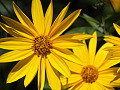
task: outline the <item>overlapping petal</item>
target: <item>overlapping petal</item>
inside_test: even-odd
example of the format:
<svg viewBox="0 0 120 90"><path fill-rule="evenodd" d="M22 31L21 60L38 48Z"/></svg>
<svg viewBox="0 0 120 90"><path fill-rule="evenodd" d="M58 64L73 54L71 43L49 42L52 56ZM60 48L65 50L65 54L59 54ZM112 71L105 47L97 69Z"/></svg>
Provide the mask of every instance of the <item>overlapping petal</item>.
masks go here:
<svg viewBox="0 0 120 90"><path fill-rule="evenodd" d="M53 67L57 70L63 75L67 77L71 76L70 75L70 72L68 67L66 63L63 61L61 57L57 55L53 50L47 57L48 57L49 61Z"/></svg>
<svg viewBox="0 0 120 90"><path fill-rule="evenodd" d="M47 77L50 87L54 90L61 90L61 84L59 78L56 74L55 71L56 73L56 71L50 63L48 59L46 59L46 71Z"/></svg>
<svg viewBox="0 0 120 90"><path fill-rule="evenodd" d="M23 60L22 60L16 64L9 74L7 79L7 83L10 83L15 81L21 78L26 75L26 74L29 70L30 65L31 61L31 60L33 57L33 55L32 55L28 57Z"/></svg>
<svg viewBox="0 0 120 90"><path fill-rule="evenodd" d="M32 0L32 5L31 9L33 22L37 30L40 35L44 33L44 15L42 5L40 0Z"/></svg>
<svg viewBox="0 0 120 90"><path fill-rule="evenodd" d="M16 51L11 51L4 54L0 56L0 62L3 63L12 62L21 60L26 58L32 55L33 54L35 53L31 50L27 50L23 51L14 50Z"/></svg>
<svg viewBox="0 0 120 90"><path fill-rule="evenodd" d="M19 31L29 35L29 36L34 37L35 36L35 32L34 34L30 28L28 28L20 23L14 20L9 18L2 15L3 16L1 16L4 21L10 26L15 29Z"/></svg>
<svg viewBox="0 0 120 90"><path fill-rule="evenodd" d="M61 22L59 26L58 26L53 30L52 31L49 36L51 37L51 41L52 40L56 38L63 33L66 29L70 27L72 23L76 20L79 15L81 11L81 10L82 9L78 10L75 11L71 14L64 20Z"/></svg>
<svg viewBox="0 0 120 90"><path fill-rule="evenodd" d="M36 35L37 35L37 31L33 24L30 20L21 10L14 2L13 0L13 8L16 14L16 15L21 23L25 26L32 29L30 29L31 31L32 32Z"/></svg>
<svg viewBox="0 0 120 90"><path fill-rule="evenodd" d="M97 33L95 32L94 31L93 36L95 38L91 38L89 42L89 54L90 60L90 64L93 65L95 57L97 44Z"/></svg>
<svg viewBox="0 0 120 90"><path fill-rule="evenodd" d="M45 62L45 58L42 58L39 65L38 70L38 90L43 90L45 82L45 67L46 63Z"/></svg>
<svg viewBox="0 0 120 90"><path fill-rule="evenodd" d="M31 49L32 45L31 41L30 43L28 39L28 41L26 41L27 39L22 38L8 37L9 38L4 38L0 39L0 48L11 50L24 50Z"/></svg>
<svg viewBox="0 0 120 90"><path fill-rule="evenodd" d="M37 55L34 55L31 61L30 66L29 68L28 66L29 70L26 74L24 82L24 86L27 87L33 79L35 76L37 72L38 68L38 67L40 63L39 63L41 59L41 57L37 57Z"/></svg>
<svg viewBox="0 0 120 90"><path fill-rule="evenodd" d="M68 3L68 5L62 10L53 23L50 29L53 30L55 29L53 28L56 28L61 22L65 16L68 10L70 3ZM49 33L51 33L50 31Z"/></svg>
<svg viewBox="0 0 120 90"><path fill-rule="evenodd" d="M45 35L49 35L47 34L49 33L52 22L53 16L53 5L52 0L51 1L51 2L46 12L45 17Z"/></svg>

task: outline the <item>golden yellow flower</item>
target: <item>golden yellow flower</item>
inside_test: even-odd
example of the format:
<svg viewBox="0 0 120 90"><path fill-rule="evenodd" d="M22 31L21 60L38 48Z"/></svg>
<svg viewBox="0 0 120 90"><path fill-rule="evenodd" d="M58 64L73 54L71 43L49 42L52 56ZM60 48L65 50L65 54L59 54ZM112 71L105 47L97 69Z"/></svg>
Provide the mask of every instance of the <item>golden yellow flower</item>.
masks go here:
<svg viewBox="0 0 120 90"><path fill-rule="evenodd" d="M60 80L58 76L58 71L63 75L67 77L71 74L69 69L66 63L60 58L62 57L77 63L81 64L81 63L74 54L70 51L67 49L72 48L81 45L82 45L81 40L86 39L87 39L93 36L85 34L76 34L64 35L60 36L65 30L69 28L79 15L81 11L81 9L75 11L66 18L63 21L63 19L67 12L70 3L63 9L55 20L52 25L53 13L53 5L52 0L45 14L45 17L44 15L42 7L41 2L40 0L32 0L32 8L31 8L33 23L28 18L14 2L13 3L13 7L16 15L21 23L20 23L2 15L2 19L9 25L6 25L2 23L0 23L0 25L5 31L15 37L11 37L5 38L0 39L0 48L11 50L13 50L0 56L0 63L19 61L11 71L8 76L7 80L7 84L15 81L25 76L24 84L26 88L27 87L31 81L32 81L36 74L37 72L38 74L38 90L42 90L44 88L45 76L45 69L46 71L47 77L50 87L54 90L59 90L61 89L61 85Z"/></svg>
<svg viewBox="0 0 120 90"><path fill-rule="evenodd" d="M70 61L65 60L65 61L72 72L71 76L67 78L63 76L60 77L62 83L62 87L63 89L69 87L70 87L69 90L114 90L113 87L116 87L120 85L120 80L119 78L115 80L114 79L117 75L117 71L118 67L109 68L119 62L116 60L108 60L108 51L105 51L104 48L111 46L113 45L109 43L106 43L99 49L97 53L96 54L97 40L97 35L94 31L93 38L91 38L89 43L89 47L87 50L87 46L84 40L84 46L77 47L73 49L74 54L79 57L79 60L83 62L83 65L76 64Z"/></svg>
<svg viewBox="0 0 120 90"><path fill-rule="evenodd" d="M119 12L120 10L120 0L100 0L102 1L109 2L113 5L112 6L116 12Z"/></svg>

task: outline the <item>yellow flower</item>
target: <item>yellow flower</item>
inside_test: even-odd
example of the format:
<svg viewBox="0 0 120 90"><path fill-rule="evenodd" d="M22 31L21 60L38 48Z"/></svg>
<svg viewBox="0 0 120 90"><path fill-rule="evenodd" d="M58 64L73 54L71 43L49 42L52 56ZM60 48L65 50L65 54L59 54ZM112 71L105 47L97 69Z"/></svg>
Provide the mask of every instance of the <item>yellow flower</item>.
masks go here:
<svg viewBox="0 0 120 90"><path fill-rule="evenodd" d="M113 5L112 6L116 12L119 12L120 10L120 0L101 0L101 1L105 2L109 2Z"/></svg>
<svg viewBox="0 0 120 90"><path fill-rule="evenodd" d="M111 60L116 60L120 62L120 53L119 55L120 51L120 38L118 37L105 35L104 37L106 37L104 39L105 41L113 44L115 46L107 47L106 50L109 51L109 55ZM120 35L120 26L116 25L118 24L113 23L113 25L118 34ZM120 69L120 67L119 69L118 72Z"/></svg>
<svg viewBox="0 0 120 90"><path fill-rule="evenodd" d="M74 48L73 50L74 54L78 56L80 61L84 62L83 63L83 65L76 64L70 61L65 60L65 61L72 72L71 76L67 78L63 76L60 77L62 83L62 87L63 89L69 87L70 87L69 90L114 90L113 87L119 86L120 82L120 81L119 77L117 80L113 81L112 81L117 75L117 71L118 67L111 68L109 68L117 63L119 63L115 60L108 60L108 55L107 57L108 52L103 49L110 46L112 46L112 44L108 43L106 43L99 49L97 53L96 54L97 40L97 35L95 31L89 43L89 49L87 49L87 45L86 45L85 41L83 41L85 45L78 47ZM110 83L111 81L111 85Z"/></svg>
<svg viewBox="0 0 120 90"><path fill-rule="evenodd" d="M31 81L32 81L36 74L37 72L38 74L38 90L42 90L44 88L45 76L45 69L46 71L47 77L50 87L54 90L60 90L61 88L60 80L58 76L58 71L63 75L67 77L71 74L69 69L65 62L60 58L62 57L72 61L81 64L81 63L73 53L66 48L72 48L77 46L82 45L81 40L90 38L92 37L91 35L83 34L76 34L64 35L60 36L65 30L69 28L79 15L81 11L81 9L75 11L71 14L65 19L63 21L63 19L67 12L70 3L63 9L55 20L52 25L53 13L53 7L52 0L45 14L45 17L44 15L42 7L40 0L32 0L32 4L31 13L32 11L33 24L28 18L14 2L13 3L13 7L16 15L21 23L20 23L2 15L2 19L9 25L6 25L2 23L0 23L0 25L5 31L15 37L11 37L5 38L0 39L0 48L11 50L13 50L0 56L0 62L3 63L8 62L19 61L11 71L8 76L7 80L7 84L15 81L25 76L24 84L26 88L27 87Z"/></svg>

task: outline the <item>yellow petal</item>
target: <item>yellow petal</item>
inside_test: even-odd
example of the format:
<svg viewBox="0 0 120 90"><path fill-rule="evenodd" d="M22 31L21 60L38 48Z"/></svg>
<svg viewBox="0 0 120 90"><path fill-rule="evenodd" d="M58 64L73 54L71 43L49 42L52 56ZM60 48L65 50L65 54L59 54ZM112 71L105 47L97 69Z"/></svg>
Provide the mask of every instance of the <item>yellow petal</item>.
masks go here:
<svg viewBox="0 0 120 90"><path fill-rule="evenodd" d="M106 57L108 53L108 51L106 51L103 49L111 46L113 46L113 45L109 43L105 43L99 50L96 55L95 58L94 62L94 66L98 67L103 64L106 59Z"/></svg>
<svg viewBox="0 0 120 90"><path fill-rule="evenodd" d="M67 65L69 67L70 71L77 73L81 73L82 67L81 65L74 63L73 62L63 58L63 59Z"/></svg>
<svg viewBox="0 0 120 90"><path fill-rule="evenodd" d="M30 30L32 29L28 28L20 23L16 21L2 15L3 16L1 16L4 21L10 26L15 29L19 31L29 35L29 36L34 37L36 35Z"/></svg>
<svg viewBox="0 0 120 90"><path fill-rule="evenodd" d="M53 23L50 29L52 30L58 26L61 22L65 16L68 10L70 3L68 3L68 5L62 10ZM50 31L49 33L51 33Z"/></svg>
<svg viewBox="0 0 120 90"><path fill-rule="evenodd" d="M37 33L36 29L30 20L21 10L14 2L13 0L13 8L16 14L16 15L21 23L25 26L32 29L30 29L36 36L37 34Z"/></svg>
<svg viewBox="0 0 120 90"><path fill-rule="evenodd" d="M52 89L53 90L61 90L61 84L58 76L56 75L55 70L51 65L48 60L47 58L46 61L46 72L49 85Z"/></svg>
<svg viewBox="0 0 120 90"><path fill-rule="evenodd" d="M59 40L61 39L55 39L57 40L53 40L53 47L56 46L54 47L59 47L73 49L71 48L77 47L83 45L82 41L74 39L67 39L63 40L65 39Z"/></svg>
<svg viewBox="0 0 120 90"><path fill-rule="evenodd" d="M67 83L67 85L70 84L77 82L80 82L78 81L82 80L81 75L79 74L71 74L71 76L67 78L68 77L61 76L60 79L62 83L62 84L64 87Z"/></svg>
<svg viewBox="0 0 120 90"><path fill-rule="evenodd" d="M14 50L16 51L11 51L4 54L0 56L0 61L1 63L12 62L21 60L26 58L32 55L33 54L35 53L31 50L27 50L21 51Z"/></svg>
<svg viewBox="0 0 120 90"><path fill-rule="evenodd" d="M81 10L82 9L78 10L75 11L66 18L66 19L61 22L59 26L58 26L53 30L52 31L50 34L51 40L55 39L56 38L60 35L73 24L73 23L77 18L79 15L81 11Z"/></svg>
<svg viewBox="0 0 120 90"><path fill-rule="evenodd" d="M101 71L109 68L110 67L111 67L119 63L120 61L120 57L119 59L115 59L114 61L114 59L110 60L109 59L108 57L110 56L108 56L105 62L99 67L99 71Z"/></svg>
<svg viewBox="0 0 120 90"><path fill-rule="evenodd" d="M33 55L32 55L28 57L23 60L19 61L14 67L9 74L7 79L7 83L10 83L16 81L24 76L25 76L29 69L31 60L33 57Z"/></svg>
<svg viewBox="0 0 120 90"><path fill-rule="evenodd" d="M40 0L32 0L32 8L31 9L33 22L39 34L43 33L42 34L45 32L44 31L44 15L42 7L41 2Z"/></svg>
<svg viewBox="0 0 120 90"><path fill-rule="evenodd" d="M27 40L23 38L19 38L11 37L13 38L9 37L11 38L7 37L9 38L4 38L0 39L0 48L12 50L20 50L31 49L32 45L33 44L27 41L24 40Z"/></svg>
<svg viewBox="0 0 120 90"><path fill-rule="evenodd" d="M40 60L40 64L38 68L38 90L43 90L45 81L45 58L42 58L41 62Z"/></svg>
<svg viewBox="0 0 120 90"><path fill-rule="evenodd" d="M89 90L90 86L89 87L90 83L87 83L83 84L80 88L79 86L79 90ZM76 88L76 90L77 90L77 89Z"/></svg>
<svg viewBox="0 0 120 90"><path fill-rule="evenodd" d="M33 39L33 37L23 32L21 32L15 29L4 24L0 22L0 25L2 29L13 36L18 37L23 37L31 39Z"/></svg>
<svg viewBox="0 0 120 90"><path fill-rule="evenodd" d="M104 37L106 37L104 39L105 41L113 44L118 45L120 46L120 38L113 36L109 36L105 35Z"/></svg>
<svg viewBox="0 0 120 90"><path fill-rule="evenodd" d="M103 85L107 87L113 87L113 86L109 84L113 81L114 81L114 79L117 75L117 73L118 67L113 67L115 68L110 68L100 72L99 75L99 77L97 81L98 82ZM114 85L114 87L115 87L115 86Z"/></svg>
<svg viewBox="0 0 120 90"><path fill-rule="evenodd" d="M47 56L49 60L49 61L53 67L57 70L62 74L67 77L71 76L69 75L71 74L69 69L65 62L63 61L61 57L56 54L55 52L51 51L51 53Z"/></svg>
<svg viewBox="0 0 120 90"><path fill-rule="evenodd" d="M63 35L56 38L53 40L58 40L61 39L59 40L65 39L63 40L70 39L75 39L80 40L84 40L94 37L92 35L86 34L70 34L66 35Z"/></svg>
<svg viewBox="0 0 120 90"><path fill-rule="evenodd" d="M57 54L66 59L72 62L76 63L80 65L83 65L83 63L80 59L79 57L78 59L78 57L74 55L75 54L70 51L70 50L57 47L53 47L55 48L51 50L53 51Z"/></svg>
<svg viewBox="0 0 120 90"><path fill-rule="evenodd" d="M120 35L120 26L116 25L118 24L113 23L113 25L118 34Z"/></svg>
<svg viewBox="0 0 120 90"><path fill-rule="evenodd" d="M89 55L86 43L84 42L86 41L83 41L83 45L82 45L78 47L73 48L73 51L76 56L80 57L81 61L82 59L83 65L85 65L85 66L90 64L89 59Z"/></svg>
<svg viewBox="0 0 120 90"><path fill-rule="evenodd" d="M48 33L49 33L52 22L53 16L53 5L52 0L51 1L51 2L46 12L45 17L45 34L48 35Z"/></svg>
<svg viewBox="0 0 120 90"><path fill-rule="evenodd" d="M35 76L37 72L39 64L40 64L40 61L41 57L36 56L38 55L33 55L35 56L33 57L31 62L30 65L29 70L26 74L26 76L24 82L24 86L27 87L33 79Z"/></svg>
<svg viewBox="0 0 120 90"><path fill-rule="evenodd" d="M87 84L89 84L84 82L80 82L78 83L72 87L67 90L81 90L81 89L81 87L85 85L86 86L87 85L88 88L88 85ZM83 90L88 90L86 89L82 89Z"/></svg>
<svg viewBox="0 0 120 90"><path fill-rule="evenodd" d="M93 38L90 39L89 44L89 51L90 63L90 64L94 65L93 64L95 57L97 44L97 33L95 31L93 34Z"/></svg>
<svg viewBox="0 0 120 90"><path fill-rule="evenodd" d="M103 85L102 85L97 82L95 82L91 84L91 90L105 90Z"/></svg>

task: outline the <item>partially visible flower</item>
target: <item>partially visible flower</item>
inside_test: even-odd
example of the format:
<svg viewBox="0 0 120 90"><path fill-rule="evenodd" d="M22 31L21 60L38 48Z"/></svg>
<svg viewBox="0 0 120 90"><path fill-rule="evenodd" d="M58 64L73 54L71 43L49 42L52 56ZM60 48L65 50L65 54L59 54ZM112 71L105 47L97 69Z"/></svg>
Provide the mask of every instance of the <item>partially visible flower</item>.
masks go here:
<svg viewBox="0 0 120 90"><path fill-rule="evenodd" d="M97 53L96 54L97 40L97 35L94 31L93 38L91 38L89 43L89 47L88 49L84 40L84 45L82 46L77 47L73 49L74 54L78 56L79 58L79 60L83 62L83 65L76 64L70 61L65 60L65 61L69 67L72 72L71 76L67 78L68 77L61 76L60 78L62 83L62 87L63 89L69 87L70 87L69 90L114 90L113 86L114 87L118 87L120 84L120 79L118 78L115 80L114 80L117 76L117 71L118 67L109 68L112 66L120 62L116 61L118 60L108 60L108 51L105 51L104 48L111 46L113 45L109 43L106 43L99 49Z"/></svg>
<svg viewBox="0 0 120 90"><path fill-rule="evenodd" d="M106 37L104 39L105 41L113 44L115 46L112 46L105 49L108 51L109 51L110 56L110 60L111 59L114 60L112 59L116 60L114 59L119 60L120 63L120 53L119 55L120 51L120 38L118 37L105 35L104 37ZM116 25L118 24L113 23L113 25L118 34L120 35L120 26ZM119 68L118 72L120 70Z"/></svg>
<svg viewBox="0 0 120 90"><path fill-rule="evenodd" d="M58 75L58 71L63 75L67 77L71 74L69 69L67 65L61 57L65 58L73 62L77 63L82 64L72 52L65 48L71 48L76 47L80 45L82 45L81 40L90 38L93 36L86 34L76 34L64 35L60 36L64 31L70 27L72 23L76 20L79 15L81 11L81 9L75 11L66 18L63 21L63 19L67 12L70 3L63 9L55 20L52 25L53 13L53 5L52 0L45 14L45 17L44 15L42 7L40 0L32 0L32 4L31 13L32 11L33 24L28 18L14 2L13 3L13 7L16 14L18 18L21 23L20 23L9 18L1 15L2 19L9 25L6 25L2 23L0 23L0 25L5 31L15 37L11 37L5 38L0 39L0 48L11 50L14 50L0 56L0 62L3 63L8 62L19 61L11 71L8 76L7 80L7 84L15 81L25 76L24 84L26 88L27 87L33 79L35 76L37 72L38 74L38 90L42 90L44 88L45 76L45 69L46 71L47 77L50 87L54 90L61 90L61 84Z"/></svg>
<svg viewBox="0 0 120 90"><path fill-rule="evenodd" d="M113 5L112 6L116 12L119 12L120 10L120 0L100 0L102 1L109 2Z"/></svg>

